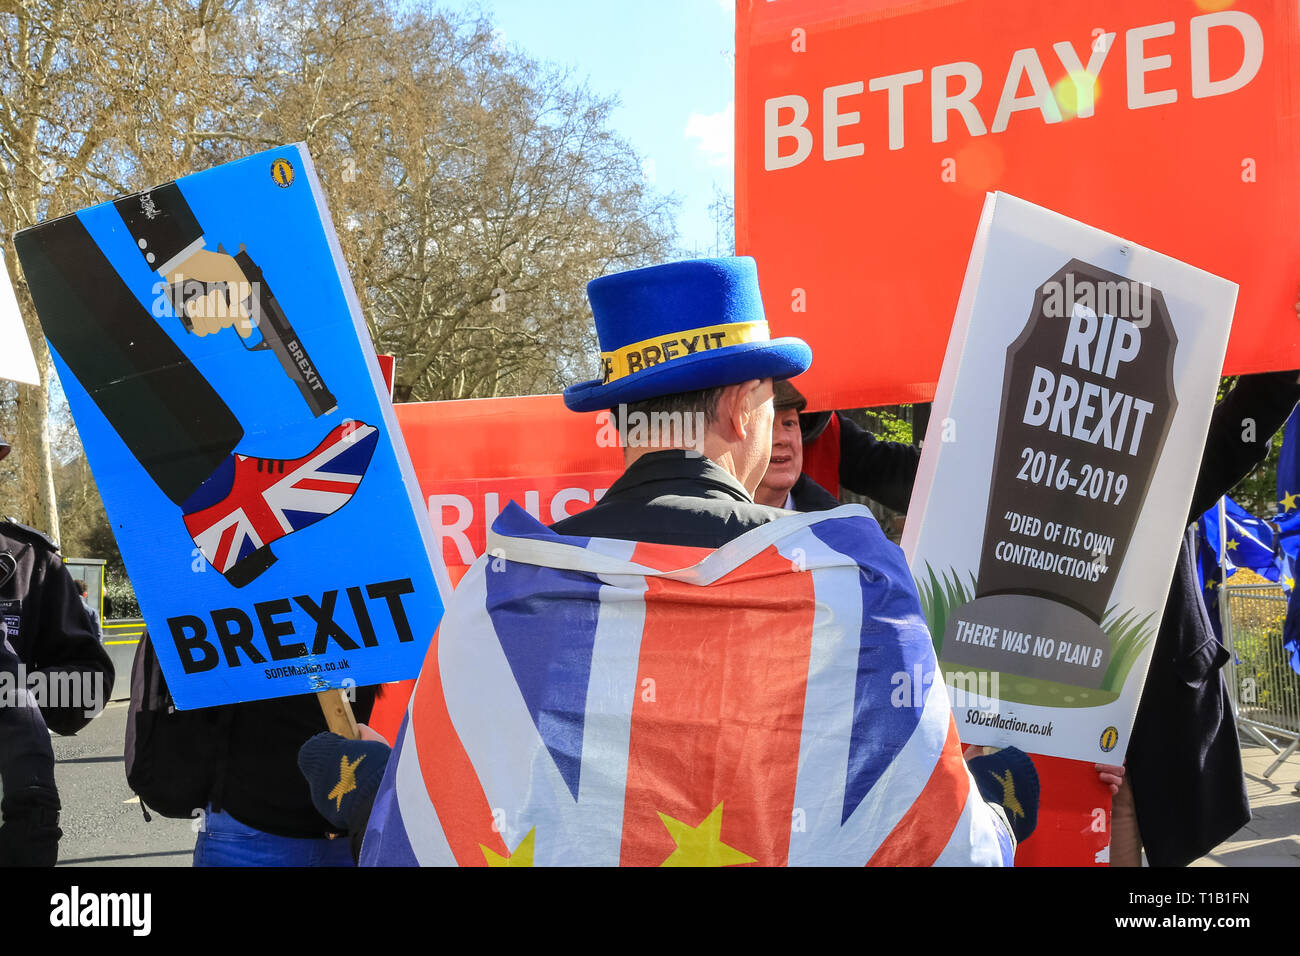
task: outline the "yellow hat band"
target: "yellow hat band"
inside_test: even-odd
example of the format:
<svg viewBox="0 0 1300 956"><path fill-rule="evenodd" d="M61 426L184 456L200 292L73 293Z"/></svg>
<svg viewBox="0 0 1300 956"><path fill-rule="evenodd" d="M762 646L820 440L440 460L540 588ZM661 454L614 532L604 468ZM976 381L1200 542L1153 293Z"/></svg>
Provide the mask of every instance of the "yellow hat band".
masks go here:
<svg viewBox="0 0 1300 956"><path fill-rule="evenodd" d="M694 329L640 341L614 351L602 353L603 384L607 384L650 367L694 354L724 347L770 339L769 328L767 321L722 324Z"/></svg>

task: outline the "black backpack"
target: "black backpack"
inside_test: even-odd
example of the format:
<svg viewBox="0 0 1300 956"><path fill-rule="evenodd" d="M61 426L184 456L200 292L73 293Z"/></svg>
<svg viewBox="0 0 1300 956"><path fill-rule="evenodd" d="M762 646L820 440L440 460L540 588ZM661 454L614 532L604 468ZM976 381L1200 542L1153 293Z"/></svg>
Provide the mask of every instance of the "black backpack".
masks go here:
<svg viewBox="0 0 1300 956"><path fill-rule="evenodd" d="M190 819L210 803L219 807L221 786L227 761L231 708L217 707L183 711L176 708L146 631L142 636L134 658L131 675L131 697L127 720L124 752L127 784L139 797L146 821L150 819L146 805L168 818Z"/></svg>

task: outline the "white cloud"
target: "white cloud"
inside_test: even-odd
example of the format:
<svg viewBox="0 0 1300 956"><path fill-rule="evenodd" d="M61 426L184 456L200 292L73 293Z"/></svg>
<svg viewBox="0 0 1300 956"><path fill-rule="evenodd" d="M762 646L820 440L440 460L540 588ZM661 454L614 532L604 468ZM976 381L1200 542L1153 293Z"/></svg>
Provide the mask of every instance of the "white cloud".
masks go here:
<svg viewBox="0 0 1300 956"><path fill-rule="evenodd" d="M734 148L734 99L721 111L711 114L691 113L686 123L685 134L687 138L698 140L696 147L708 165L718 167L728 167L733 164Z"/></svg>

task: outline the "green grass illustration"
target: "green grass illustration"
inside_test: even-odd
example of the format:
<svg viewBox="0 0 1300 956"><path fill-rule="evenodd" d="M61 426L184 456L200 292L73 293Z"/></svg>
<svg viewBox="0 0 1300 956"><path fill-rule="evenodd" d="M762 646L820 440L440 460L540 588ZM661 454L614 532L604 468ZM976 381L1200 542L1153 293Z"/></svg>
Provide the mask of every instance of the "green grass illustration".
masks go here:
<svg viewBox="0 0 1300 956"><path fill-rule="evenodd" d="M1101 687L1095 690L1076 688L1056 682L1005 674L1001 689L1003 698L1028 703L1051 704L1057 706L1095 706L1116 699L1134 665L1155 638L1154 612L1140 618L1133 608L1120 614L1113 607L1106 612L1100 625L1110 642L1111 654ZM927 562L924 577L916 581L922 609L927 621L936 653L940 652L946 625L952 612L974 599L978 584L973 574L967 571L968 585L956 568L938 574Z"/></svg>
<svg viewBox="0 0 1300 956"><path fill-rule="evenodd" d="M1133 666L1154 638L1155 630L1151 625L1154 613L1149 614L1139 620L1136 611L1131 609L1117 616L1115 607L1111 607L1103 618L1101 625L1111 644L1111 654L1108 666L1102 682L1102 689L1120 692Z"/></svg>
<svg viewBox="0 0 1300 956"><path fill-rule="evenodd" d="M927 562L926 567L927 580L917 581L922 609L928 623L936 653L940 650L948 618L952 609L960 607L973 599L976 589L976 581L973 574L968 572L969 586L962 582L959 572L953 569L944 574L941 581Z"/></svg>

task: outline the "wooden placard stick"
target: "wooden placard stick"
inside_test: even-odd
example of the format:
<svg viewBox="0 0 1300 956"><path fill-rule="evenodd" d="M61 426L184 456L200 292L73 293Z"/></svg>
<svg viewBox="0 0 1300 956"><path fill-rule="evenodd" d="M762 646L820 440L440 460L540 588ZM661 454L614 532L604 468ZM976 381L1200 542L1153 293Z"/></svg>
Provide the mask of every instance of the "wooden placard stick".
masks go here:
<svg viewBox="0 0 1300 956"><path fill-rule="evenodd" d="M333 688L317 692L317 697L330 731L348 739L360 739L359 729L349 701L343 689Z"/></svg>

